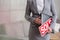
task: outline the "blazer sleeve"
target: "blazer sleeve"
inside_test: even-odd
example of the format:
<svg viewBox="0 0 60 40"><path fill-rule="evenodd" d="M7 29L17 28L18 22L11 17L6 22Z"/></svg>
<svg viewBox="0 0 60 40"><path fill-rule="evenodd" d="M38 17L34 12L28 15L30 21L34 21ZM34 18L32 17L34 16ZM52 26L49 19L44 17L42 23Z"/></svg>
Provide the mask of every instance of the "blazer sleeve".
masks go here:
<svg viewBox="0 0 60 40"><path fill-rule="evenodd" d="M55 7L54 0L51 0L51 11L53 16L52 17L52 22L50 26L53 30L54 32L54 26L55 28L57 16Z"/></svg>
<svg viewBox="0 0 60 40"><path fill-rule="evenodd" d="M31 1L27 0L27 2L25 14L25 19L28 20L28 21L33 23L35 19L34 17L30 16L31 12L30 2Z"/></svg>

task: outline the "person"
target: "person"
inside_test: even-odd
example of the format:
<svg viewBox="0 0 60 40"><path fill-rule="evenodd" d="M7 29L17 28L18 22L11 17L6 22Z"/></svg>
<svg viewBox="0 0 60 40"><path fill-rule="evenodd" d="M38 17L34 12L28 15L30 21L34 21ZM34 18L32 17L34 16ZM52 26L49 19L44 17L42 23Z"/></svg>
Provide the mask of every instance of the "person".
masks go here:
<svg viewBox="0 0 60 40"><path fill-rule="evenodd" d="M54 0L27 0L26 10L25 15L26 20L30 22L29 37L29 40L50 40L50 33L54 32L51 30L54 30L55 25L56 21L56 12L54 2ZM38 27L42 25L40 24L43 24L48 18L52 17L52 22L49 28L49 30L47 34L43 37L40 36L42 35L40 35ZM32 14L32 15L31 16L31 14Z"/></svg>

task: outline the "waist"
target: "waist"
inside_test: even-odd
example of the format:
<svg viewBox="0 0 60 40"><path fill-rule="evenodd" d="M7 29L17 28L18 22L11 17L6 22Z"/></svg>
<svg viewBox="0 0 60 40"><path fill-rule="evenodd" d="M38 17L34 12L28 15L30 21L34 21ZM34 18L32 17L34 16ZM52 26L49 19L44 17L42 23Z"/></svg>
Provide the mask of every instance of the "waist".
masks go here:
<svg viewBox="0 0 60 40"><path fill-rule="evenodd" d="M35 18L39 17L42 17L42 14L35 14L31 17L37 17Z"/></svg>

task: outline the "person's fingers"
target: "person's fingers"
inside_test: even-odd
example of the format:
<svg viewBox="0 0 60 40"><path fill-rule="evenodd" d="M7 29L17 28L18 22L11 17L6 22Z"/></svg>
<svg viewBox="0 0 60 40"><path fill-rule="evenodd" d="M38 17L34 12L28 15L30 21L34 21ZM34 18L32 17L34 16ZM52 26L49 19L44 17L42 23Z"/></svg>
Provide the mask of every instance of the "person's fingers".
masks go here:
<svg viewBox="0 0 60 40"><path fill-rule="evenodd" d="M40 19L41 17L40 16L36 17Z"/></svg>
<svg viewBox="0 0 60 40"><path fill-rule="evenodd" d="M41 19L37 18L36 18L34 22L38 24L41 24Z"/></svg>
<svg viewBox="0 0 60 40"><path fill-rule="evenodd" d="M48 31L48 33L51 33L51 31Z"/></svg>
<svg viewBox="0 0 60 40"><path fill-rule="evenodd" d="M48 33L51 33L52 31L52 30L49 26Z"/></svg>
<svg viewBox="0 0 60 40"><path fill-rule="evenodd" d="M49 28L52 33L52 28L49 27Z"/></svg>

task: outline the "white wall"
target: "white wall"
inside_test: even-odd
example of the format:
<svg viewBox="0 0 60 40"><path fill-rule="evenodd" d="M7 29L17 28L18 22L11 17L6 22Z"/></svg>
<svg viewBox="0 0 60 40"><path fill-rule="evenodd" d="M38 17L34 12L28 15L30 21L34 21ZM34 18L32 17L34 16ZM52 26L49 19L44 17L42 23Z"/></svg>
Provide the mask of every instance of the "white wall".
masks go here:
<svg viewBox="0 0 60 40"><path fill-rule="evenodd" d="M25 21L24 14L25 16L25 10L26 0L0 0L0 23L7 23L12 22L16 22L19 21L17 22L21 21Z"/></svg>
<svg viewBox="0 0 60 40"><path fill-rule="evenodd" d="M4 26L6 30L5 30L7 35L12 37L23 38L25 34L25 32L23 32L27 29L23 26L27 23L24 24L23 22L25 21L24 17L25 11L26 0L0 0L0 24L4 24L6 26ZM28 30L28 27L27 28ZM24 30L24 28L25 28L25 29Z"/></svg>
<svg viewBox="0 0 60 40"><path fill-rule="evenodd" d="M22 21L26 20L24 18L25 10L26 0L11 0L11 5L10 9L11 13L11 21L14 22L22 20Z"/></svg>

